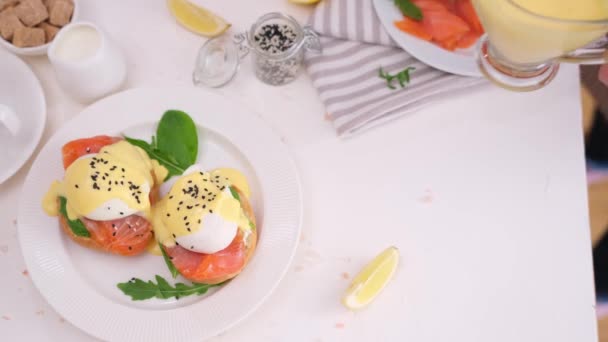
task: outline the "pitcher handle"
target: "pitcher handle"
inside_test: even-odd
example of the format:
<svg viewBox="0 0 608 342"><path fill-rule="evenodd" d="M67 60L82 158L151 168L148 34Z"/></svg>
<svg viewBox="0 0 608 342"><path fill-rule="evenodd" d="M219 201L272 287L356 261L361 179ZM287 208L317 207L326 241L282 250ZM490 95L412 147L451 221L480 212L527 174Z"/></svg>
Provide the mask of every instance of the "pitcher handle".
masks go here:
<svg viewBox="0 0 608 342"><path fill-rule="evenodd" d="M249 53L251 49L249 46L247 37L247 33L243 32L242 33L238 33L233 36L233 41L237 48L239 60L243 60Z"/></svg>
<svg viewBox="0 0 608 342"><path fill-rule="evenodd" d="M606 36L584 47L571 52L559 58L560 62L580 64L601 64L608 63L608 38Z"/></svg>

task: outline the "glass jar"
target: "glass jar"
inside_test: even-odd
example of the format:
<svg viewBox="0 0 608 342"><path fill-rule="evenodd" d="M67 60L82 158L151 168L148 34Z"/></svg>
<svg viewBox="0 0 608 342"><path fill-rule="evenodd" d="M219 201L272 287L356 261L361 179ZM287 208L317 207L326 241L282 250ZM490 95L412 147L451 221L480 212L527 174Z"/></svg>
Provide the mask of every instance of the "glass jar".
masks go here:
<svg viewBox="0 0 608 342"><path fill-rule="evenodd" d="M264 15L257 20L247 32L236 34L231 41L225 37L214 38L205 43L199 52L193 75L193 80L196 85L204 85L214 87L219 87L229 82L238 70L239 66L247 55L251 54L254 73L259 80L270 85L284 85L296 79L301 69L305 52L321 53L320 41L316 33L309 27L303 27L291 16L276 12Z"/></svg>

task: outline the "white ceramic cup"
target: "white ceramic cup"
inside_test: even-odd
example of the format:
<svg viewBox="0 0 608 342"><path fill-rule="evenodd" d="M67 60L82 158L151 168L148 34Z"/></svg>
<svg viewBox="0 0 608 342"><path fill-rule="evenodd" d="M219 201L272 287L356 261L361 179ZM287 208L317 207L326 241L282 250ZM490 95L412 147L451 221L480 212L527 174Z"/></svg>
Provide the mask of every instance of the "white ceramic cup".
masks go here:
<svg viewBox="0 0 608 342"><path fill-rule="evenodd" d="M70 23L61 29L51 44L48 51L48 57L55 71L56 76L62 88L77 100L84 103L88 103L117 91L125 82L127 74L126 58L116 44L112 42L108 35L96 25L88 22ZM85 47L88 42L84 41L79 37L80 41L74 37L78 30L82 33L83 29L89 33L93 32L96 43L93 47L89 46ZM88 53L77 56L81 50L89 49ZM70 53L66 54L66 48ZM83 46L74 45L78 43Z"/></svg>
<svg viewBox="0 0 608 342"><path fill-rule="evenodd" d="M20 129L21 124L19 119L16 113L8 106L0 103L0 126L4 126L8 131L11 136L15 137L18 133Z"/></svg>

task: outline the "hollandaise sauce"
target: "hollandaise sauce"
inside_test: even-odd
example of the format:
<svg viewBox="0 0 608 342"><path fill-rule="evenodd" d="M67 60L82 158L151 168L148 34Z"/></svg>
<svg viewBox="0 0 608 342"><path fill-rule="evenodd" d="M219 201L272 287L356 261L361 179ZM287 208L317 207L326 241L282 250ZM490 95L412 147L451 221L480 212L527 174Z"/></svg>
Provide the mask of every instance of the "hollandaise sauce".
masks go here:
<svg viewBox="0 0 608 342"><path fill-rule="evenodd" d="M66 169L63 181L54 181L43 200L43 208L48 215L55 216L59 215L59 204L58 197L64 197L67 201L66 207L68 218L72 220L83 217L93 220L103 221L120 219L135 214L148 218L151 216L151 206L149 196L151 189L165 178L168 171L156 161L149 158L145 151L125 141L119 141L113 144L105 146L98 153L81 156Z"/></svg>

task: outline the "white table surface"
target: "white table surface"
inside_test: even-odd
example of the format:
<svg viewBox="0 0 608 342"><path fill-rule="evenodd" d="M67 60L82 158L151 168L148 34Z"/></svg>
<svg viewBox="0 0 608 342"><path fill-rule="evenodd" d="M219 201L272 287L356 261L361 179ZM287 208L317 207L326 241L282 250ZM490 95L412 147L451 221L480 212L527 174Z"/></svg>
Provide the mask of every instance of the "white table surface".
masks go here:
<svg viewBox="0 0 608 342"><path fill-rule="evenodd" d="M214 341L396 341L429 342L518 341L587 342L597 340L585 179L578 78L576 68L564 67L556 80L543 91L521 94L490 88L429 106L415 114L346 141L337 139L329 123L323 120L324 110L305 74L292 84L279 88L267 87L255 79L247 63L233 83L217 92L232 101L237 101L259 113L291 147L301 175L305 204L303 235L294 263L274 295L250 318ZM161 0L100 1L82 0L82 18L95 22L111 33L126 52L129 60L129 87L190 84L192 62L203 39L184 30L173 21ZM87 341L93 339L58 316L38 292L27 275L16 236L17 197L31 161L15 176L0 187L0 339L8 341ZM352 314L338 303L348 280L368 260L390 244L401 250L401 264L394 280L368 309ZM263 13L277 10L287 12L304 21L311 9L288 4L286 0L243 0L199 1L233 22L235 31L244 29ZM48 101L48 121L43 139L44 143L64 121L78 114L85 107L73 101L59 88L46 57L24 58L41 80Z"/></svg>

